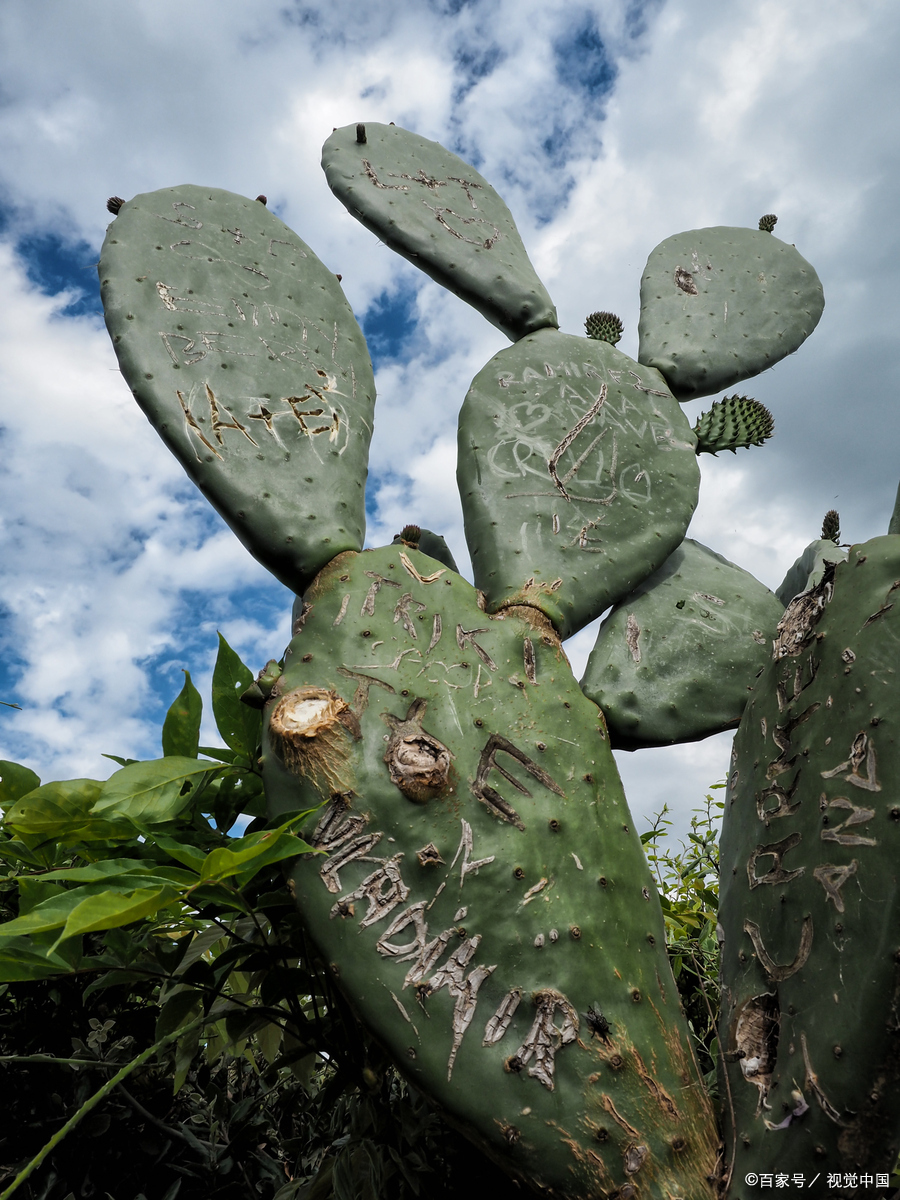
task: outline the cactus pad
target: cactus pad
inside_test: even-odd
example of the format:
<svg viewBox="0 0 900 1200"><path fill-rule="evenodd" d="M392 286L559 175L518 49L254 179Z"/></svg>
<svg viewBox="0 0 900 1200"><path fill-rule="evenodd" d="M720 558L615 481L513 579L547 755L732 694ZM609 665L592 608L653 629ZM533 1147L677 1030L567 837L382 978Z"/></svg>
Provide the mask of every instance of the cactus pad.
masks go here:
<svg viewBox="0 0 900 1200"><path fill-rule="evenodd" d="M641 315L639 327L639 362L656 367L665 377L674 395L681 400L712 394L761 372L796 350L815 328L824 307L823 289L814 269L794 248L764 231L721 226L680 233L665 240L651 253L641 281Z"/></svg>
<svg viewBox="0 0 900 1200"><path fill-rule="evenodd" d="M323 147L322 164L330 187L347 209L382 241L473 307L514 340L537 329L558 326L557 311L529 260L509 210L491 185L473 168L439 144L392 125L369 123L336 129Z"/></svg>
<svg viewBox="0 0 900 1200"><path fill-rule="evenodd" d="M776 591L776 595L783 605L787 606L795 596L815 586L821 581L827 563L835 564L846 560L848 556L847 549L840 547L830 538L823 537L810 543L788 571L783 581Z"/></svg>
<svg viewBox="0 0 900 1200"><path fill-rule="evenodd" d="M459 572L454 558L444 538L427 529L414 525L408 525L393 540L394 544L401 543L419 550L428 556L435 559L455 572Z"/></svg>
<svg viewBox="0 0 900 1200"><path fill-rule="evenodd" d="M706 1196L715 1155L711 1124L666 955L663 924L654 886L623 796L599 709L580 692L549 623L484 614L469 583L411 547L394 546L336 558L304 596L304 617L270 701L264 773L272 815L326 801L303 834L324 853L299 860L291 873L300 911L331 970L362 1019L410 1079L511 1173L560 1197L585 1198L638 1186L649 1195Z"/></svg>
<svg viewBox="0 0 900 1200"><path fill-rule="evenodd" d="M507 605L528 604L541 608L564 638L577 631L661 565L682 540L696 503L699 481L694 438L686 419L657 372L639 365L607 343L544 330L498 353L474 379L461 411L459 425L458 478L476 585L484 591L491 612Z"/></svg>
<svg viewBox="0 0 900 1200"><path fill-rule="evenodd" d="M336 553L362 546L365 531L364 486L375 396L371 364L363 336L336 279L298 237L260 203L218 189L184 186L145 194L119 206L104 243L99 268L106 321L125 380L158 433L250 552L286 585L299 592Z"/></svg>
<svg viewBox="0 0 900 1200"><path fill-rule="evenodd" d="M735 395L714 403L710 410L700 416L693 429L697 439L697 452L717 454L720 450L730 450L734 453L737 449L762 444L774 433L774 421L770 412L764 405L752 398Z"/></svg>
<svg viewBox="0 0 900 1200"><path fill-rule="evenodd" d="M747 572L693 540L685 539L664 564L611 612L602 625L582 682L583 691L605 712L612 746L628 749L690 741L738 724L755 677L768 660L771 644L783 607L772 593Z"/></svg>
<svg viewBox="0 0 900 1200"><path fill-rule="evenodd" d="M819 585L791 602L781 623L773 657L756 685L735 740L721 848L722 874L719 912L722 929L722 1012L720 1030L728 1094L735 1179L753 1172L890 1172L900 1149L900 1058L897 1029L900 947L900 819L895 772L900 773L898 725L897 648L900 643L900 537L884 536L854 547L848 562L829 567Z"/></svg>

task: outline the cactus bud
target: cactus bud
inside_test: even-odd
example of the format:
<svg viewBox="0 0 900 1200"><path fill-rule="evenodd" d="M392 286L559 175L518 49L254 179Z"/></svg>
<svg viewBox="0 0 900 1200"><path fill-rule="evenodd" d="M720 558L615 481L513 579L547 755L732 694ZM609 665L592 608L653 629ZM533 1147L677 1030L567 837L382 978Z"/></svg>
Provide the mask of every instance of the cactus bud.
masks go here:
<svg viewBox="0 0 900 1200"><path fill-rule="evenodd" d="M116 216L125 202L121 197L116 196L112 196L107 199L106 206L108 211Z"/></svg>
<svg viewBox="0 0 900 1200"><path fill-rule="evenodd" d="M821 535L821 539L833 541L835 544L839 544L840 536L840 520L838 511L832 509L827 512L824 517Z"/></svg>
<svg viewBox="0 0 900 1200"><path fill-rule="evenodd" d="M759 219L759 230L762 231L771 233L773 231L778 219L775 214L766 214Z"/></svg>
<svg viewBox="0 0 900 1200"><path fill-rule="evenodd" d="M421 530L419 526L411 524L405 526L400 533L399 537L402 542L414 547L418 547L421 535Z"/></svg>
<svg viewBox="0 0 900 1200"><path fill-rule="evenodd" d="M774 421L768 409L757 400L744 396L732 395L714 403L709 411L699 417L694 427L697 438L697 453L705 452L715 454L726 449L736 452L737 448L763 444L774 433Z"/></svg>
<svg viewBox="0 0 900 1200"><path fill-rule="evenodd" d="M621 339L624 328L622 321L616 314L605 311L598 311L590 314L585 320L585 329L588 337L595 340L607 342L612 345L616 345Z"/></svg>

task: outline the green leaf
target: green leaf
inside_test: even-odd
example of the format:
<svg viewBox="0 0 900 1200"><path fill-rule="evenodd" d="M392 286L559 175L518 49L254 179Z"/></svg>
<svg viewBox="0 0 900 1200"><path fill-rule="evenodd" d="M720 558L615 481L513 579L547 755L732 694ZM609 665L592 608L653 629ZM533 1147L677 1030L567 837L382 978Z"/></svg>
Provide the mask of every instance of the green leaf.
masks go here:
<svg viewBox="0 0 900 1200"><path fill-rule="evenodd" d="M139 760L106 753L102 753L101 757L105 757L123 767L141 760Z"/></svg>
<svg viewBox="0 0 900 1200"><path fill-rule="evenodd" d="M23 982L31 982L48 978L57 975L69 973L71 967L65 960L50 954L41 954L25 937L0 945L0 983Z"/></svg>
<svg viewBox="0 0 900 1200"><path fill-rule="evenodd" d="M86 898L105 891L111 886L108 882L87 884L68 890L60 886L55 887L50 895L45 895L46 890L40 882L33 882L27 903L29 908L22 915L0 925L0 941L4 942L11 938L42 933L62 928L73 910ZM40 902L31 903L36 895Z"/></svg>
<svg viewBox="0 0 900 1200"><path fill-rule="evenodd" d="M85 867L59 869L42 875L40 882L62 881L88 883L103 880L110 886L116 885L136 887L140 884L172 885L188 887L196 882L196 873L148 864L136 859L102 859Z"/></svg>
<svg viewBox="0 0 900 1200"><path fill-rule="evenodd" d="M139 888L124 894L105 892L88 897L70 912L64 928L51 950L55 950L62 941L79 935L128 925L153 915L172 901L177 896L177 888L171 885L158 888Z"/></svg>
<svg viewBox="0 0 900 1200"><path fill-rule="evenodd" d="M219 733L230 748L247 757L252 762L256 755L261 733L262 713L241 703L240 695L254 680L249 670L219 633L219 650L212 680L212 706Z"/></svg>
<svg viewBox="0 0 900 1200"><path fill-rule="evenodd" d="M147 824L162 823L172 820L191 803L193 788L202 781L197 778L213 768L210 764L194 758L173 756L133 764L114 773L104 785L94 807L96 813L130 820L135 823ZM194 785L186 789L185 782Z"/></svg>
<svg viewBox="0 0 900 1200"><path fill-rule="evenodd" d="M202 698L192 682L189 671L184 670L185 680L183 688L169 709L162 728L162 745L163 755L167 757L174 756L197 758L199 750L199 739L202 710Z"/></svg>
<svg viewBox="0 0 900 1200"><path fill-rule="evenodd" d="M153 837L153 845L158 847L176 861L188 868L199 873L202 865L206 858L206 853L198 847L178 841L166 835L156 833Z"/></svg>
<svg viewBox="0 0 900 1200"><path fill-rule="evenodd" d="M270 832L254 834L236 841L233 847L215 849L208 856L201 869L201 880L221 880L238 875L238 886L243 887L263 866L315 850L306 842L292 834Z"/></svg>
<svg viewBox="0 0 900 1200"><path fill-rule="evenodd" d="M36 789L40 786L40 779L33 771L22 765L6 760L0 760L0 808L5 809L23 796Z"/></svg>
<svg viewBox="0 0 900 1200"><path fill-rule="evenodd" d="M133 830L125 831L119 821L96 817L92 810L104 787L103 782L87 779L77 779L46 784L22 796L5 814L5 825L19 834L69 843L80 841L100 841L133 836Z"/></svg>
<svg viewBox="0 0 900 1200"><path fill-rule="evenodd" d="M213 747L199 746L199 752L209 757L219 761L231 764L240 756L234 751L224 747Z"/></svg>

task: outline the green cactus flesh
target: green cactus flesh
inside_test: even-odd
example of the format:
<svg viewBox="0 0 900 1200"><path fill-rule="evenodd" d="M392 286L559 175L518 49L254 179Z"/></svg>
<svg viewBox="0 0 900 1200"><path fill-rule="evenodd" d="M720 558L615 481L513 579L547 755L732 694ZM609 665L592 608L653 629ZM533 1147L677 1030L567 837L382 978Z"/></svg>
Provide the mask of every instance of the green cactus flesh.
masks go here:
<svg viewBox="0 0 900 1200"><path fill-rule="evenodd" d="M394 544L400 543L409 544L428 556L435 559L455 572L459 569L445 540L442 536L427 529L416 526L407 526L393 540ZM413 531L409 537L406 536L408 531Z"/></svg>
<svg viewBox="0 0 900 1200"><path fill-rule="evenodd" d="M848 550L835 544L832 539L816 539L809 544L788 571L783 581L776 590L776 594L781 603L786 607L794 597L818 584L822 579L827 562L834 564L848 560Z"/></svg>
<svg viewBox="0 0 900 1200"><path fill-rule="evenodd" d="M490 612L514 603L539 607L566 638L622 597L665 561L683 538L698 498L699 479L694 434L658 372L642 367L609 344L545 329L498 353L474 379L460 413L457 473L476 584L485 594Z"/></svg>
<svg viewBox="0 0 900 1200"><path fill-rule="evenodd" d="M685 232L668 238L652 251L641 281L641 316L639 326L639 362L655 367L665 376L674 395L681 400L712 394L759 373L796 350L815 328L825 305L821 284L812 266L792 247L765 231L723 227L715 227Z"/></svg>
<svg viewBox="0 0 900 1200"><path fill-rule="evenodd" d="M735 453L737 449L763 444L774 433L774 423L771 413L763 404L752 398L735 395L714 403L710 410L700 416L694 426L694 432L697 437L697 452L716 455L719 451L730 450Z"/></svg>
<svg viewBox="0 0 900 1200"><path fill-rule="evenodd" d="M603 709L613 747L631 749L694 740L738 724L755 677L767 662L774 633L784 607L756 578L701 544L686 538L665 563L613 609L602 625L582 683L583 691Z"/></svg>
<svg viewBox="0 0 900 1200"><path fill-rule="evenodd" d="M104 241L99 268L106 321L124 377L148 418L186 470L252 554L289 587L300 592L336 553L362 547L365 527L364 487L375 396L372 368L364 339L336 279L297 236L261 204L219 189L184 186L141 195L122 205Z"/></svg>
<svg viewBox="0 0 900 1200"><path fill-rule="evenodd" d="M347 209L383 242L476 309L514 341L538 328L558 326L556 308L529 260L509 210L492 186L469 165L439 144L396 126L369 123L336 129L323 147L322 164L330 187Z"/></svg>
<svg viewBox="0 0 900 1200"><path fill-rule="evenodd" d="M619 1194L708 1198L715 1157L714 1129L666 956L663 923L656 892L623 796L599 709L581 693L548 622L512 613L489 617L468 582L414 549L398 545L336 558L305 595L303 616L269 706L263 775L273 816L326 801L303 832L324 853L299 859L291 873L300 911L320 951L361 1018L418 1088L512 1174L561 1198Z"/></svg>
<svg viewBox="0 0 900 1200"><path fill-rule="evenodd" d="M900 1045L897 1034L900 985L900 819L894 771L900 772L897 671L900 642L900 606L896 602L900 565L900 538L891 534L854 547L848 561L829 569L817 587L793 600L782 620L772 660L756 685L735 740L721 846L722 1006L719 1040L728 1074L720 1087L733 1153L733 1178L742 1179L746 1171L820 1174L851 1171L890 1172L900 1149Z"/></svg>

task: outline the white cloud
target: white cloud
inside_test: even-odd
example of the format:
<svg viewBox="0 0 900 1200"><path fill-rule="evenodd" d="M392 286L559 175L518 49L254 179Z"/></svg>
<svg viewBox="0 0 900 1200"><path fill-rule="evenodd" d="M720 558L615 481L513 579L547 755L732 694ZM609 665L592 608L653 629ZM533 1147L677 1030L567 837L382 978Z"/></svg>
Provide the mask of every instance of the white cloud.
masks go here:
<svg viewBox="0 0 900 1200"><path fill-rule="evenodd" d="M587 311L611 307L626 320L625 351L635 354L640 275L649 249L674 231L709 224L752 225L764 211L779 213L777 232L817 265L828 303L821 327L795 357L744 387L773 408L778 434L769 447L705 462L701 503L690 533L775 586L832 504L855 541L884 529L896 484L898 357L896 353L898 104L897 52L900 11L886 0L762 1L675 0L648 8L646 36L632 40L621 0L569 5L489 0L442 13L437 6L340 3L304 11L272 2L147 0L117 6L85 0L75 8L8 0L0 12L0 190L9 211L9 232L49 229L99 245L107 219L104 199L191 180L255 195L260 191L342 280L359 314L382 292L418 278L334 201L317 166L321 143L335 124L391 119L471 153L508 202L567 331L580 332ZM199 673L208 672L217 622L258 666L285 641L287 599L197 498L129 398L102 330L90 319L72 320L33 289L5 247L1 342L3 613L29 708L2 718L10 748L47 773L97 772L99 750L147 752L161 676L177 691L183 639ZM417 331L409 353L382 367L372 470L383 480L369 538L386 539L409 519L446 533L462 566L461 516L452 478L456 415L471 378L505 341L462 303L425 281L417 294ZM648 812L678 770L682 809L727 767L725 740L629 756L626 773L639 809ZM586 15L592 15L620 71L606 110L558 78L552 43ZM589 635L580 635L572 659L584 661ZM483 50L495 65L479 76Z"/></svg>

